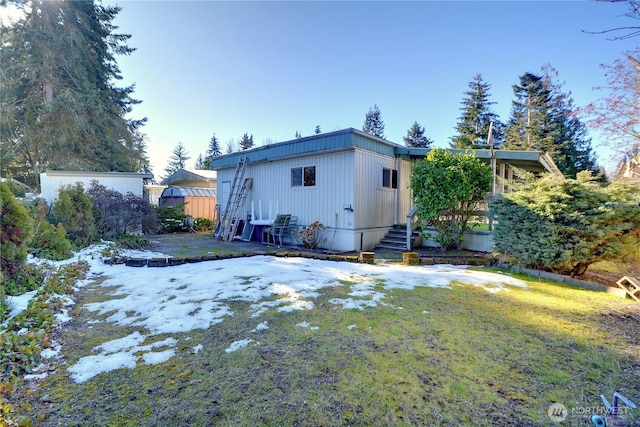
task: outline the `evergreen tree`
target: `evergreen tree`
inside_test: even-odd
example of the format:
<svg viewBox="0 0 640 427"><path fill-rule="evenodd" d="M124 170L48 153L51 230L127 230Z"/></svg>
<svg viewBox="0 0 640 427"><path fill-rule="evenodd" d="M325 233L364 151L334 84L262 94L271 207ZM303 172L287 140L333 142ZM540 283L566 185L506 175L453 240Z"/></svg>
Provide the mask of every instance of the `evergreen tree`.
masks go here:
<svg viewBox="0 0 640 427"><path fill-rule="evenodd" d="M251 148L254 146L253 135L249 135L249 134L245 132L245 133L241 138L239 143L241 151L242 150L246 150Z"/></svg>
<svg viewBox="0 0 640 427"><path fill-rule="evenodd" d="M194 165L194 169L199 170L207 169L205 166L205 160L201 153L199 154Z"/></svg>
<svg viewBox="0 0 640 427"><path fill-rule="evenodd" d="M172 155L169 159L168 165L165 169L165 175L163 179L165 179L180 169L184 169L186 166L186 161L191 158L188 153L182 142L178 142L177 146L172 150Z"/></svg>
<svg viewBox="0 0 640 427"><path fill-rule="evenodd" d="M430 148L433 142L433 141L425 136L424 135L425 130L417 121L408 129L407 134L403 139L407 147L426 148Z"/></svg>
<svg viewBox="0 0 640 427"><path fill-rule="evenodd" d="M461 104L462 115L458 119L456 127L457 134L451 138L451 147L456 149L477 148L486 148L488 144L489 131L490 125L492 130L492 139L494 146L499 146L504 137L503 130L503 125L498 116L491 109L491 105L496 103L489 101L491 85L483 80L481 74L476 74L473 80L469 84L469 88L466 92Z"/></svg>
<svg viewBox="0 0 640 427"><path fill-rule="evenodd" d="M25 177L29 184L36 186L41 170L67 168L104 171L138 171L147 162L143 137L139 130L147 119L133 120L125 118L139 101L132 98L133 86L119 87L113 83L122 78L115 55L128 55L135 50L126 44L130 36L113 32L117 29L112 22L121 8L112 6L105 6L89 1L51 1L33 0L29 2L16 2L25 12L23 17L14 24L0 28L3 45L0 51L3 84L1 98L2 107L0 141L2 148L2 175L11 169L15 176Z"/></svg>
<svg viewBox="0 0 640 427"><path fill-rule="evenodd" d="M75 248L82 248L91 244L97 238L97 231L95 226L94 205L92 201L85 192L82 184L77 183L73 186L69 185L60 189L57 200L53 204L54 222L62 224L67 233L68 240L72 243Z"/></svg>
<svg viewBox="0 0 640 427"><path fill-rule="evenodd" d="M511 114L507 126L505 134L504 148L515 150L538 150L552 153L554 149L554 128L551 115L552 111L551 93L541 76L527 72L519 78L520 84L513 86L515 99L512 103Z"/></svg>
<svg viewBox="0 0 640 427"><path fill-rule="evenodd" d="M229 139L226 144L226 154L228 154L232 153L236 151L236 144L233 138L229 138Z"/></svg>
<svg viewBox="0 0 640 427"><path fill-rule="evenodd" d="M384 128L384 123L381 117L381 113L377 105L373 104L375 105L371 108L370 108L365 117L364 125L362 130L366 133L381 138L385 139Z"/></svg>
<svg viewBox="0 0 640 427"><path fill-rule="evenodd" d="M0 181L0 208L2 215L0 215L0 283L4 280L12 279L16 277L23 267L26 261L28 252L28 245L32 238L33 225L26 209L17 200L10 190L6 183ZM4 291L4 282L0 287ZM0 298L4 295L0 292Z"/></svg>
<svg viewBox="0 0 640 427"><path fill-rule="evenodd" d="M321 130L320 125L316 125L315 129L314 133L315 131L315 134L320 134L321 132Z"/></svg>
<svg viewBox="0 0 640 427"><path fill-rule="evenodd" d="M576 179L547 175L537 180L518 185L517 191L503 194L491 203L491 210L496 219L493 237L496 250L512 259L521 266L548 270L573 276L584 274L590 265L599 261L618 259L622 256L637 254L640 235L638 228L640 221L640 209L637 205L637 195L640 189L623 182L616 182L605 187L600 184L589 171L578 172Z"/></svg>
<svg viewBox="0 0 640 427"><path fill-rule="evenodd" d="M542 75L527 73L520 78L520 84L513 87L516 96L507 128L505 143L506 149L537 150L547 152L565 175L575 177L578 172L584 170L597 171L597 166L586 127L575 114L575 108L570 93L564 92L561 84L557 80L558 72L549 65L542 67Z"/></svg>
<svg viewBox="0 0 640 427"><path fill-rule="evenodd" d="M211 139L203 160L201 169L211 169L212 161L213 157L220 156L222 154L220 146L220 143L215 134L214 134Z"/></svg>
<svg viewBox="0 0 640 427"><path fill-rule="evenodd" d="M576 115L576 108L570 92L563 92L563 84L558 82L558 73L550 64L542 67L544 84L549 89L551 96L551 121L553 128L553 135L555 139L553 143L553 149L550 153L558 168L567 176L575 178L578 172L587 170L597 172L598 168L585 124Z"/></svg>

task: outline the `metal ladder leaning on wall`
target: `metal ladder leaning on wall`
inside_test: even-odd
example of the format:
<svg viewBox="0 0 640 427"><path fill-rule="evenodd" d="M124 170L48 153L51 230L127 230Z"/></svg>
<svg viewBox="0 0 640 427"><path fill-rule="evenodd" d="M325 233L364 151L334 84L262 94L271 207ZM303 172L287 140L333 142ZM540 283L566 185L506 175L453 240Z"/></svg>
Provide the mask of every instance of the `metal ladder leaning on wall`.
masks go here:
<svg viewBox="0 0 640 427"><path fill-rule="evenodd" d="M248 156L244 156L239 159L231 189L230 195L220 222L220 229L216 236L219 240L232 241L235 235L241 219L238 215L238 210L245 200L251 182L251 178L244 178L246 164L248 161Z"/></svg>

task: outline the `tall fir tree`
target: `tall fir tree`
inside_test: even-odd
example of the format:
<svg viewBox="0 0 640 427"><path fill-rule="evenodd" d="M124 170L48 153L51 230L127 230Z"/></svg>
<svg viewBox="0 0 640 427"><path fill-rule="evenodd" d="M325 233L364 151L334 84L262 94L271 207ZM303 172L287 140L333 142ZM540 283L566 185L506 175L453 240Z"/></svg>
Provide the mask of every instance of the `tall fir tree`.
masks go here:
<svg viewBox="0 0 640 427"><path fill-rule="evenodd" d="M169 159L167 167L165 169L165 174L163 179L167 179L171 175L180 169L186 168L186 162L191 158L188 153L182 142L178 142L177 146L173 149L171 157Z"/></svg>
<svg viewBox="0 0 640 427"><path fill-rule="evenodd" d="M542 76L527 72L519 78L519 84L513 86L514 96L510 117L506 127L503 148L514 150L538 150L548 152L554 152L554 128L552 118L552 103L550 90L545 83Z"/></svg>
<svg viewBox="0 0 640 427"><path fill-rule="evenodd" d="M210 138L209 144L204 156L202 163L202 169L212 169L212 162L213 158L221 155L222 153L219 141L214 133L211 139Z"/></svg>
<svg viewBox="0 0 640 427"><path fill-rule="evenodd" d="M206 161L202 154L199 154L194 165L194 169L198 170L202 170L207 169L205 166Z"/></svg>
<svg viewBox="0 0 640 427"><path fill-rule="evenodd" d="M407 130L407 135L403 137L404 142L407 147L424 148L430 148L433 143L433 141L424 135L425 130L416 120L411 127Z"/></svg>
<svg viewBox="0 0 640 427"><path fill-rule="evenodd" d="M577 173L584 170L594 171L598 169L586 127L577 116L571 95L563 90L563 84L558 82L558 73L553 67L547 65L542 68L541 75L526 73L520 77L520 85L513 86L516 99L513 103L511 114L507 127L504 147L508 149L529 150L539 150L549 154L563 174L570 177L576 177Z"/></svg>
<svg viewBox="0 0 640 427"><path fill-rule="evenodd" d="M365 119L362 131L371 135L381 138L385 139L384 128L385 128L384 123L381 117L381 113L377 105L374 104L365 115Z"/></svg>
<svg viewBox="0 0 640 427"><path fill-rule="evenodd" d="M568 177L575 178L580 171L587 171L598 172L598 167L586 126L580 119L576 113L577 109L570 92L566 92L562 89L564 84L559 82L557 70L548 64L542 67L544 83L551 95L551 120L554 132L553 149L550 153L558 168Z"/></svg>
<svg viewBox="0 0 640 427"><path fill-rule="evenodd" d="M247 150L253 147L254 146L253 135L249 135L249 134L245 132L243 136L241 138L239 142L240 148L242 150Z"/></svg>
<svg viewBox="0 0 640 427"><path fill-rule="evenodd" d="M67 168L101 171L139 171L147 162L144 140L140 130L146 119L136 120L127 118L133 106L139 102L132 98L133 86L119 87L114 83L122 78L115 55L128 55L135 50L127 45L130 35L116 33L113 21L121 8L113 6L106 6L90 1L51 1L33 0L15 3L25 11L24 16L12 25L4 26L0 29L3 45L0 51L3 85L1 99L2 110L0 140L2 151L2 174L11 170L15 176L25 177L28 183L37 186L39 174L42 170Z"/></svg>
<svg viewBox="0 0 640 427"><path fill-rule="evenodd" d="M226 144L226 154L230 154L236 151L236 143L234 139L233 138L229 138Z"/></svg>
<svg viewBox="0 0 640 427"><path fill-rule="evenodd" d="M458 122L456 126L456 135L451 138L451 147L456 149L479 148L488 148L489 128L491 127L492 132L492 139L494 147L499 146L504 138L503 124L500 120L498 115L491 110L491 106L496 103L489 101L491 85L483 80L482 76L478 73L469 84L469 88L466 92L461 104L462 115L458 118Z"/></svg>

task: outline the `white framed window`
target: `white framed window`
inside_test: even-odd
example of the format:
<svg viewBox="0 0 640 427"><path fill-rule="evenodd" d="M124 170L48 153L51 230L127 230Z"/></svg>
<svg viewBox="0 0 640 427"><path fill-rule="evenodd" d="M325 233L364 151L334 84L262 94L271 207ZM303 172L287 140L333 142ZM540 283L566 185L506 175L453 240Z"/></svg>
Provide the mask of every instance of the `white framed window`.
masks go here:
<svg viewBox="0 0 640 427"><path fill-rule="evenodd" d="M382 188L398 189L398 177L397 170L383 167L382 170Z"/></svg>
<svg viewBox="0 0 640 427"><path fill-rule="evenodd" d="M316 166L306 166L304 167L297 167L291 169L291 187L310 187L316 185Z"/></svg>

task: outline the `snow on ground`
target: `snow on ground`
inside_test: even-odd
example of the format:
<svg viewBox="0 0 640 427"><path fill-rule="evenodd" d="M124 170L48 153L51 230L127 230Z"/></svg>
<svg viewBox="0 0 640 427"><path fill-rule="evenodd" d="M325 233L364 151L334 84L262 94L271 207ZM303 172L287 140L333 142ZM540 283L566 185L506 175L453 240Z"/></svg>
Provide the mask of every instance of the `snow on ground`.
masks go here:
<svg viewBox="0 0 640 427"><path fill-rule="evenodd" d="M137 363L159 364L173 357L180 334L197 329L208 329L234 314L228 305L230 301L248 301L252 317L258 317L270 310L286 311L314 309L314 301L326 287L349 287L349 298L336 298L329 301L337 307L362 310L387 303L385 291L396 289L412 290L417 287L449 288L454 281L480 287L492 292L507 290L507 286L527 287L525 283L515 278L490 272L472 271L460 266L443 265L435 266L408 266L397 264L364 264L297 258L258 256L212 261L160 268L148 267L137 268L102 263L99 256L100 246L94 246L75 256L75 260L84 259L91 265L88 277L80 286L90 283L92 277L105 277L100 286L117 288L106 301L88 304L83 307L96 315L95 322L106 321L122 327L136 327L138 331L101 344L68 368L73 380L79 383L86 381L101 373L121 368L134 368ZM230 353L257 341L249 338L231 343L225 351ZM144 251L130 251L126 255L141 258L158 258L166 255ZM269 327L263 321L252 332L257 333ZM161 341L154 341L154 335L173 335ZM195 354L203 348L199 344L192 347ZM306 322L301 327L317 328ZM14 304L11 311L18 310L18 305ZM60 317L65 320L66 312Z"/></svg>
<svg viewBox="0 0 640 427"><path fill-rule="evenodd" d="M34 298L38 290L34 290L17 296L7 296L6 301L9 307L10 312L8 317L0 326L1 327L5 327L11 319L12 319L23 311L27 309L30 300Z"/></svg>

